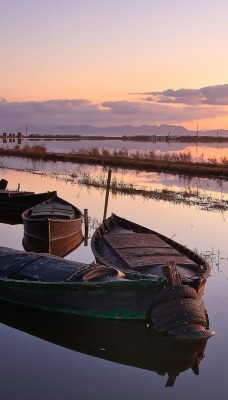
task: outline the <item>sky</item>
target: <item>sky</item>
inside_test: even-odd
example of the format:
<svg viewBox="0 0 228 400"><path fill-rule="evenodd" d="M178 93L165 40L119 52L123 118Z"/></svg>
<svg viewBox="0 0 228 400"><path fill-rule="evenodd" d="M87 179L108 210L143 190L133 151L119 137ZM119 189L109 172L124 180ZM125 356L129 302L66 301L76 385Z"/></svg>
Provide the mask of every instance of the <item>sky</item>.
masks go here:
<svg viewBox="0 0 228 400"><path fill-rule="evenodd" d="M217 129L228 129L228 21L228 0L15 0L0 0L0 131L23 130L28 123L29 127L88 124L95 126L144 125L158 125L163 124L180 125L192 130Z"/></svg>

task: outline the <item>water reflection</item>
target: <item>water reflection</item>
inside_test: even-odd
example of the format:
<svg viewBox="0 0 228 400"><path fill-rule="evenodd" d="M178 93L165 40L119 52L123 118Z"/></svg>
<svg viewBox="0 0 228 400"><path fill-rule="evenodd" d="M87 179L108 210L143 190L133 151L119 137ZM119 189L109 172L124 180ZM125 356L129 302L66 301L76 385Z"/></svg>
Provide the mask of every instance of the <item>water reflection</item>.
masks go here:
<svg viewBox="0 0 228 400"><path fill-rule="evenodd" d="M208 310L212 329L216 329L216 334L206 345L206 354L202 344L202 353L198 344L193 347L174 344L170 339L159 336L142 324L128 322L111 324L113 331L106 329L106 321L100 321L97 327L87 320L82 324L81 319L76 319L74 327L58 317L38 317L39 313L33 312L29 313L5 306L1 307L0 322L13 325L18 331L1 324L2 357L5 361L2 365L2 392L5 399L19 397L24 399L53 397L53 392L56 399L74 399L76 392L81 400L96 397L103 399L116 399L121 392L123 398L139 399L148 399L149 392L155 394L155 398L160 398L165 390L169 400L198 398L200 393L205 393L208 399L223 398L227 390L227 378L226 369L216 367L227 364L227 334L228 324L225 312L228 302L227 284L228 280L228 260L227 239L228 235L227 210L223 213L207 212L197 207L150 199L146 200L140 196L134 197L121 196L117 193L109 198L108 214L114 212L149 228L156 230L202 254L207 254L212 265L212 275L208 281L205 292L205 303ZM104 172L101 167L77 165L66 163L33 163L29 160L2 158L4 166L0 173L15 188L20 181L22 190L57 190L60 195L72 203L76 203L81 209L88 208L91 219L89 237L102 221L105 193L94 188L88 188L77 185L71 174L81 174L87 171L96 175ZM223 181L224 187L220 189L216 180L197 179L189 182L172 175L133 172L129 173L119 170L112 175L140 184L157 187L176 186L181 188L204 185L206 192L214 192L216 197L228 192L228 182ZM0 224L1 238L1 245L22 251L23 225ZM90 263L94 261L89 239L88 247L82 245L68 256L68 260ZM169 391L165 385L174 368L178 376L174 385ZM36 333L44 334L44 339L59 343L56 347L47 341L42 341L35 337ZM14 385L8 385L8 376L15 376ZM64 344L70 348L83 353L76 353L60 346ZM200 376L196 376L198 366L197 357L199 357ZM28 329L29 336L22 332L24 327ZM118 379L118 384L113 383L113 375ZM83 350L92 356L88 357L84 355ZM200 362L204 352L207 356ZM95 331L86 332L86 327ZM119 364L125 362L129 367ZM88 386L88 372L90 377Z"/></svg>
<svg viewBox="0 0 228 400"><path fill-rule="evenodd" d="M151 192L158 192L158 197L164 191L176 192L177 196L184 195L185 200L191 196L198 199L208 202L210 197L216 201L228 202L228 181L221 179L215 179L195 177L190 177L161 173L131 170L130 171L119 168L113 168L112 180L118 183L122 188L133 185L135 189L134 195L142 195L142 192L147 192L149 197ZM94 182L94 186L97 187L102 183L106 183L107 177L107 168L94 165L93 166L67 162L37 161L26 159L18 159L11 157L7 158L0 156L0 165L2 165L2 173L6 179L13 170L17 171L20 178L23 189L31 190L33 187L27 185L27 176L28 172L34 176L52 178L58 182L62 182L63 184L78 185L83 186L86 182Z"/></svg>
<svg viewBox="0 0 228 400"><path fill-rule="evenodd" d="M182 343L156 333L152 326L146 324L140 321L117 321L71 316L66 316L59 314L30 310L26 308L0 302L0 322L13 328L69 349L95 357L130 366L151 371L161 375L166 375L165 386L173 386L177 377L186 370L191 369L195 375L199 375L199 365L205 354L207 341L195 343Z"/></svg>
<svg viewBox="0 0 228 400"><path fill-rule="evenodd" d="M8 211L0 207L0 223L2 223L12 225L23 224L21 212L13 211L14 210Z"/></svg>
<svg viewBox="0 0 228 400"><path fill-rule="evenodd" d="M77 237L73 236L69 239L71 240L66 240L66 238L59 239L58 242L58 246L53 247L52 245L51 247L51 240L47 240L39 241L35 238L24 234L24 236L22 240L22 245L24 250L29 252L42 253L46 253L51 254L56 256L65 257L75 250L82 244L84 240L82 230L81 231L77 233L80 235L80 239Z"/></svg>
<svg viewBox="0 0 228 400"><path fill-rule="evenodd" d="M100 149L105 148L111 150L120 150L124 148L131 152L153 150L156 154L175 153L190 153L195 160L205 160L214 156L218 160L228 155L228 149L227 142L207 142L207 143L198 141L194 142L163 141L151 141L123 140L121 137L115 140L109 139L96 140L97 138L88 140L82 137L79 139L59 139L55 138L51 139L20 138L6 139L7 138L0 139L0 145L4 148L12 148L16 146L22 147L26 145L31 147L37 145L44 145L48 151L57 152L68 152L73 150L96 147Z"/></svg>

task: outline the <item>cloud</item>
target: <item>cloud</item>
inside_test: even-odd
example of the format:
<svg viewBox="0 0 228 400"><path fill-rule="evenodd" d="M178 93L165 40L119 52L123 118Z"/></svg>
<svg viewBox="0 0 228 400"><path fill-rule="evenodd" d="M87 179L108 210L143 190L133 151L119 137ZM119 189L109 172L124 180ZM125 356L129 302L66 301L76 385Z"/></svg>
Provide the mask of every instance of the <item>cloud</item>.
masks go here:
<svg viewBox="0 0 228 400"><path fill-rule="evenodd" d="M140 115L147 114L152 112L153 108L151 104L147 104L140 102L119 101L111 101L107 102L103 102L101 105L103 108L108 110L114 114L117 115L126 115L130 116L135 115Z"/></svg>
<svg viewBox="0 0 228 400"><path fill-rule="evenodd" d="M134 120L139 119L148 123L148 119L152 123L170 123L176 123L180 122L206 118L213 118L223 114L227 112L222 107L210 109L210 113L207 106L187 105L179 107L175 105L171 104L164 104L147 102L140 102L116 101L112 102L106 102L102 103L102 107L107 108L110 113L119 117L123 120L124 118L129 120L131 117L133 121Z"/></svg>
<svg viewBox="0 0 228 400"><path fill-rule="evenodd" d="M198 90L181 89L176 91L169 89L163 92L152 92L145 99L136 101L107 101L100 103L94 103L87 99L60 99L44 101L10 102L5 99L0 97L0 131L5 132L24 131L26 124L35 132L39 133L39 129L44 128L61 125L72 125L89 124L95 126L100 126L137 125L181 124L202 119L216 118L227 114L226 102L225 101L228 90L228 85L222 85L205 88Z"/></svg>
<svg viewBox="0 0 228 400"><path fill-rule="evenodd" d="M95 121L99 112L100 106L84 99L58 99L56 100L43 101L13 102L0 102L0 129L20 129L28 123L34 126L42 126L46 125L49 126L68 123L71 124L84 123L88 120Z"/></svg>
<svg viewBox="0 0 228 400"><path fill-rule="evenodd" d="M173 103L174 104L197 105L228 105L228 83L223 85L217 85L213 86L203 87L199 89L184 89L184 88L176 90L170 89L165 90L161 92L146 92L141 94L147 95L147 97L142 99L151 102L167 104Z"/></svg>

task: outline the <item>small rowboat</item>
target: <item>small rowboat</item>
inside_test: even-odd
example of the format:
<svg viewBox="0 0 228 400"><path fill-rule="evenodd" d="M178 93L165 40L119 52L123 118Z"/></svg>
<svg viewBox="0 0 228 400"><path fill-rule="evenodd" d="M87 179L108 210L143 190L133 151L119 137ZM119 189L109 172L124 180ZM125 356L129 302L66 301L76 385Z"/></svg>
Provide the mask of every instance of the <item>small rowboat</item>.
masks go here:
<svg viewBox="0 0 228 400"><path fill-rule="evenodd" d="M162 268L167 262L176 263L178 273L181 279L182 284L188 284L195 288L196 292L201 292L205 285L206 281L209 276L211 268L207 261L202 257L184 246L165 236L152 230L127 220L113 214L103 222L94 233L91 240L91 247L96 259L97 263L109 266L114 266L123 271L129 270L159 277L164 276Z"/></svg>
<svg viewBox="0 0 228 400"><path fill-rule="evenodd" d="M91 246L97 263L99 264L117 268L122 272L131 271L153 277L158 284L154 286L153 299L153 308L151 314L152 320L157 331L162 332L168 332L175 335L187 330L193 331L197 331L206 326L204 311L201 308L203 295L206 282L210 274L211 267L204 258L184 246L161 234L113 214L103 222L94 233L91 240ZM165 279L165 283L161 287L160 280L161 278Z"/></svg>
<svg viewBox="0 0 228 400"><path fill-rule="evenodd" d="M154 303L153 295L158 286L163 287L166 280L164 276L159 278L132 272L121 272L116 268L92 264L86 264L67 260L47 254L36 254L0 247L0 299L12 303L32 308L82 316L110 319L137 320L150 320L150 313ZM175 337L196 342L207 339L212 336L213 332L207 329L207 323L205 319L205 326L200 330L194 331L194 335L187 332L179 333Z"/></svg>
<svg viewBox="0 0 228 400"><path fill-rule="evenodd" d="M65 256L81 244L83 237L82 230L83 214L78 208L56 195L46 201L36 205L22 213L22 217L24 226L24 232L23 245L25 250L29 251L49 253L54 255Z"/></svg>
<svg viewBox="0 0 228 400"><path fill-rule="evenodd" d="M0 247L0 299L26 306L53 311L77 315L103 318L120 319L146 319L149 310L151 306L152 298L151 294L154 284L157 285L157 280L135 274L124 274L116 269L103 266L90 265L82 263L70 261L65 259L47 254L39 254L26 252ZM160 281L162 285L164 278L161 278Z"/></svg>
<svg viewBox="0 0 228 400"><path fill-rule="evenodd" d="M21 213L27 209L52 197L57 193L56 191L36 193L32 192L16 190L11 190L5 189L0 191L0 208L2 212L9 211Z"/></svg>

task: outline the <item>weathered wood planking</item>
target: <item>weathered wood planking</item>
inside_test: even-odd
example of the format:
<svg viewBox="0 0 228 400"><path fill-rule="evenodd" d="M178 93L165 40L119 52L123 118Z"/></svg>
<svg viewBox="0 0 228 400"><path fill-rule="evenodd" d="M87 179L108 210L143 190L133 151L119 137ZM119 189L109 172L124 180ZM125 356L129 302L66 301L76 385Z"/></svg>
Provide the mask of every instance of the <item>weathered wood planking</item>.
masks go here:
<svg viewBox="0 0 228 400"><path fill-rule="evenodd" d="M131 233L127 234L126 234L107 235L109 234L104 235L103 238L108 247L113 250L119 259L124 262L127 267L135 269L141 269L141 268L157 266L162 264L165 265L169 261L178 263L179 266L189 266L198 268L196 263L195 263L186 256L177 251L154 234Z"/></svg>

